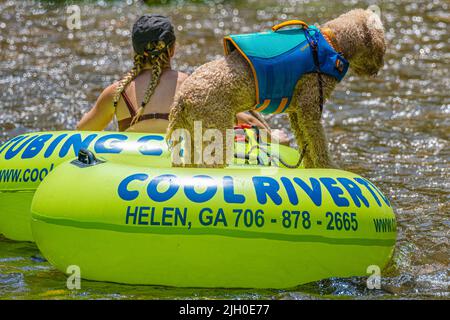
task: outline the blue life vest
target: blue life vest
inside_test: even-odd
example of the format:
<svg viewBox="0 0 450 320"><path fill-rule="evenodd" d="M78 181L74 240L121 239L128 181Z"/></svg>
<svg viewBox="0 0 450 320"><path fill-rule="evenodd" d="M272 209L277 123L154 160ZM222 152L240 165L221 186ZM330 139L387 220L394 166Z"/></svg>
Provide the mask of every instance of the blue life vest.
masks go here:
<svg viewBox="0 0 450 320"><path fill-rule="evenodd" d="M329 44L316 26L249 34L231 35L224 38L224 47L226 56L236 49L247 60L251 67L255 78L257 104L255 106L256 111L263 113L281 113L286 111L291 101L296 84L304 74L319 72L334 77L340 82L345 75L349 66L348 61ZM316 66L314 59L313 46L317 47L318 66Z"/></svg>

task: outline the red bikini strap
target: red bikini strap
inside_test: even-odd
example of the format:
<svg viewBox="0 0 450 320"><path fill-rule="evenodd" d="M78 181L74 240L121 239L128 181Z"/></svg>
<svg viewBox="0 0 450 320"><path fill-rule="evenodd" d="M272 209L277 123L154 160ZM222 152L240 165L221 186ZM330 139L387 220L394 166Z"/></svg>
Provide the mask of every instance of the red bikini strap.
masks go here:
<svg viewBox="0 0 450 320"><path fill-rule="evenodd" d="M130 100L125 91L121 91L123 92L121 94L124 100L127 107L132 118L136 115L136 112Z"/></svg>

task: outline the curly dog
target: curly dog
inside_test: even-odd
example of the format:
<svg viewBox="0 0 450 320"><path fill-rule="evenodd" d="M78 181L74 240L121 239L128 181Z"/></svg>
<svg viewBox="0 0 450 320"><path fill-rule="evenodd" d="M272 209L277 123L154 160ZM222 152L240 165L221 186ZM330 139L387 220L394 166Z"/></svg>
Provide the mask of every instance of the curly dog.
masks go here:
<svg viewBox="0 0 450 320"><path fill-rule="evenodd" d="M256 101L255 92L255 78L248 62L235 50L223 58L202 65L191 75L185 81L175 99L169 118L170 122L167 133L168 142L174 130L182 128L193 134L194 126L194 121L202 121L203 130L213 128L222 131L225 138L225 130L233 127L235 114L255 108ZM287 113L300 150L307 146L303 160L304 168L325 168L336 167L332 160L328 150L326 137L321 123L322 105L330 96L338 81L333 77L323 74L319 77L317 73L309 73L303 75L296 83ZM370 10L356 9L343 14L320 27L321 32L325 28L331 31L331 36L326 38L331 47L340 52L348 62L350 68L358 75L375 76L383 65L383 59L386 49L383 26L379 16ZM183 166L190 166L193 162L192 160ZM215 164L209 166L220 166Z"/></svg>

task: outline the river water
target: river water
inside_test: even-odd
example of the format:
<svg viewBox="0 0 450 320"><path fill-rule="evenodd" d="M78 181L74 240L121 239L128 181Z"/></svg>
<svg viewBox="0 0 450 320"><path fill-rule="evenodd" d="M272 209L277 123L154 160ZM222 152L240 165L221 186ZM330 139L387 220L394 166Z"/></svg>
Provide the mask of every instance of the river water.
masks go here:
<svg viewBox="0 0 450 320"><path fill-rule="evenodd" d="M366 8L374 3L379 6L386 31L388 46L384 67L377 79L362 78L349 74L336 90L324 109L324 122L335 160L342 168L362 175L376 183L392 201L398 220L398 239L392 263L383 275L381 290L367 290L364 278L330 279L300 286L292 290L257 290L185 289L149 286L130 286L107 283L83 281L81 290L73 291L66 289L66 278L43 259L35 245L0 239L0 298L29 299L55 298L94 299L213 298L251 299L382 298L449 298L450 173L449 169L450 99L450 54L448 26L450 22L450 3L445 0L421 1L345 1L339 2L304 0L196 1L148 1L148 5L141 1L93 2L74 2L80 7L81 29L69 30L67 23L67 6L64 2L10 1L0 0L0 143L20 133L33 131L73 129L83 113L92 106L102 89L116 80L131 67L130 29L136 18L145 11L170 15L177 30L178 43L174 67L190 74L197 66L222 56L222 37L228 34L262 31L283 20L297 18L312 23L322 23L354 8ZM289 123L283 114L268 118L272 126L289 131Z"/></svg>

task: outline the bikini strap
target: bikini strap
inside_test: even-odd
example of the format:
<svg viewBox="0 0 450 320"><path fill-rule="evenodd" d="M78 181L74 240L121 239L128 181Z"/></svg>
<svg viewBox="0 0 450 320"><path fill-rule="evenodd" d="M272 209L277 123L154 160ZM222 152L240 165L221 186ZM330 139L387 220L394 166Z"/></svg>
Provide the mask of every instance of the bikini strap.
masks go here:
<svg viewBox="0 0 450 320"><path fill-rule="evenodd" d="M124 100L127 107L132 118L134 118L136 114L136 112L128 96L125 91L120 92Z"/></svg>
<svg viewBox="0 0 450 320"><path fill-rule="evenodd" d="M169 120L169 114L167 113L148 113L150 114L145 114L141 116L139 122L146 120L156 119L165 120ZM129 117L129 118L122 119L118 121L119 132L120 131L122 132L128 129L131 125L131 124L133 117Z"/></svg>
<svg viewBox="0 0 450 320"><path fill-rule="evenodd" d="M169 113L148 113L150 114L145 114L140 117L140 121L152 119L169 120Z"/></svg>

